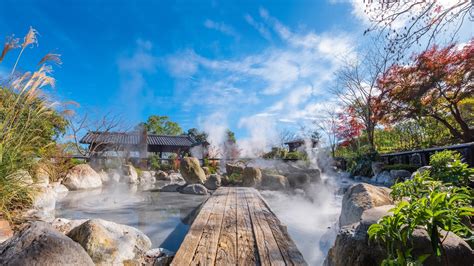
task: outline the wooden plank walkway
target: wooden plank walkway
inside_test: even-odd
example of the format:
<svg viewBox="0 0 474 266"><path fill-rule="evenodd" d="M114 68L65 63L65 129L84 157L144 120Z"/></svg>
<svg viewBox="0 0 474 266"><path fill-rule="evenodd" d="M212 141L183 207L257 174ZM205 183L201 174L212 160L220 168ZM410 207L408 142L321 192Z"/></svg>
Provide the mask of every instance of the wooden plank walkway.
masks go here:
<svg viewBox="0 0 474 266"><path fill-rule="evenodd" d="M256 189L239 187L221 187L205 202L176 254L172 264L177 266L186 265L307 265L302 255L288 234L286 228L280 222Z"/></svg>

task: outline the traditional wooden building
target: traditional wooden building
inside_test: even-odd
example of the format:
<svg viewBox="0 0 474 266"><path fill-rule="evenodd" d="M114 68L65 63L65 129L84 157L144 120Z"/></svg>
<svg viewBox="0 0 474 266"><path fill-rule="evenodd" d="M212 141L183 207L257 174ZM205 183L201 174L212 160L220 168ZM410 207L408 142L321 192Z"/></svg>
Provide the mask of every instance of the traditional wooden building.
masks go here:
<svg viewBox="0 0 474 266"><path fill-rule="evenodd" d="M101 157L114 156L114 154L121 154L119 156L138 159L146 159L149 155L154 154L159 155L161 159L165 153L174 153L180 156L190 153L191 148L198 146L205 146L208 144L197 142L195 139L188 135L179 135L177 136L150 134L145 131L140 132L88 132L80 141L81 144L87 145L92 157L96 156Z"/></svg>
<svg viewBox="0 0 474 266"><path fill-rule="evenodd" d="M303 139L298 139L291 141L284 143L284 144L288 146L289 153L290 152L298 151L299 148L304 146L305 144L305 140ZM318 142L317 140L313 139L311 141L311 147L314 148L317 146Z"/></svg>

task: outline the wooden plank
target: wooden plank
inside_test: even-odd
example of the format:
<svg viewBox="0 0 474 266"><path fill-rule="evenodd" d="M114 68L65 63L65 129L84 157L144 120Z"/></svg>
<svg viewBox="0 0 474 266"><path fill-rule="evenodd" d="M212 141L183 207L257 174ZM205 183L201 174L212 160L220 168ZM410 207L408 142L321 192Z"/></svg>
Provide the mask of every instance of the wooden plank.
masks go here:
<svg viewBox="0 0 474 266"><path fill-rule="evenodd" d="M202 228L203 229L207 223L207 222L218 197L212 197L212 196L206 200L197 216L194 221L184 240L176 254L174 259L171 264L174 265L189 265L193 258L197 247L201 238L203 232Z"/></svg>
<svg viewBox="0 0 474 266"><path fill-rule="evenodd" d="M290 237L285 227L281 223L258 191L252 188L219 188L202 206L200 211L192 225L171 265L306 265L303 257Z"/></svg>
<svg viewBox="0 0 474 266"><path fill-rule="evenodd" d="M285 265L285 262L280 251L277 243L274 237L271 229L267 221L264 213L261 208L260 202L258 202L262 200L258 197L258 192L254 189L246 191L250 215L251 217L254 234L256 238L257 245L259 256L260 261L262 265Z"/></svg>
<svg viewBox="0 0 474 266"><path fill-rule="evenodd" d="M218 245L215 263L218 265L237 265L237 211L237 201L235 188L230 188L226 203L225 209Z"/></svg>
<svg viewBox="0 0 474 266"><path fill-rule="evenodd" d="M237 258L237 264L242 266L253 265L259 265L260 263L256 244L253 232L247 200L245 189L241 188L236 188L237 198Z"/></svg>
<svg viewBox="0 0 474 266"><path fill-rule="evenodd" d="M218 240L220 235L222 222L224 215L225 206L229 192L229 188L220 188L215 191L212 197L216 198L212 211L210 215L207 223L203 230L203 233L197 248L195 252L194 257L191 263L193 265L214 265L215 260L218 246Z"/></svg>
<svg viewBox="0 0 474 266"><path fill-rule="evenodd" d="M260 205L261 209L265 216L265 218L269 225L271 229L273 235L275 239L280 250L280 252L284 260L287 265L307 265L302 255L297 248L295 244L290 237L286 229L277 218L261 195L257 195L258 198L260 198Z"/></svg>

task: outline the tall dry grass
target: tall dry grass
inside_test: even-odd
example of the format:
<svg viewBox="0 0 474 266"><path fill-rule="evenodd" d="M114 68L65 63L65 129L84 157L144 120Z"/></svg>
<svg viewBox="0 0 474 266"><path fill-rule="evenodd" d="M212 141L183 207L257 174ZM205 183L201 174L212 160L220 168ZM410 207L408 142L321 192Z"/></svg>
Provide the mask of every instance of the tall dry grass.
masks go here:
<svg viewBox="0 0 474 266"><path fill-rule="evenodd" d="M35 71L19 74L15 72L26 47L37 43L37 31L31 27L20 46L18 39L8 38L0 57L0 63L7 54L13 50L22 47L16 59L9 77L4 77L4 81L0 86L0 211L6 219L11 219L14 214L28 207L32 203L34 190L32 186L25 184L24 175L15 174L20 170L29 170L38 158L38 151L46 149L50 146L55 144L53 140L45 142L44 134L45 126L43 126L46 120L51 118L55 111L50 104L42 91L45 86L54 86L55 82L54 78L50 76L53 68L46 63L51 61L59 63L59 55L49 54L41 59L39 68Z"/></svg>

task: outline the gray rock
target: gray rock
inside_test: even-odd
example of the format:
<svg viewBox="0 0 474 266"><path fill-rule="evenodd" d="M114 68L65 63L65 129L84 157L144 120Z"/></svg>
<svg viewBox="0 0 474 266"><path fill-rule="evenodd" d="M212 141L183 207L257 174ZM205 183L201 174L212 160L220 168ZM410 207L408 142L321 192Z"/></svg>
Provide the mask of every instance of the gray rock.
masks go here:
<svg viewBox="0 0 474 266"><path fill-rule="evenodd" d="M102 186L101 176L93 169L87 164L81 164L75 166L69 170L63 183L69 190L75 190L88 189L97 188Z"/></svg>
<svg viewBox="0 0 474 266"><path fill-rule="evenodd" d="M173 184L166 185L162 187L157 191L162 192L178 192L179 190L182 186L182 185L174 183L175 184Z"/></svg>
<svg viewBox="0 0 474 266"><path fill-rule="evenodd" d="M39 165L35 170L34 177L35 175L36 181L36 185L39 186L44 187L48 186L50 182L49 183L50 176L46 169L48 168L44 165Z"/></svg>
<svg viewBox="0 0 474 266"><path fill-rule="evenodd" d="M311 179L309 175L303 172L298 172L300 173L292 173L287 175L287 177L289 184L291 188L304 189L308 187L311 181Z"/></svg>
<svg viewBox="0 0 474 266"><path fill-rule="evenodd" d="M138 264L142 262L143 257L146 251L150 249L151 245L150 239L140 231L132 227L111 222L99 219L92 219L72 229L67 235L82 246L96 264L112 265L128 263Z"/></svg>
<svg viewBox="0 0 474 266"><path fill-rule="evenodd" d="M385 164L382 162L372 162L371 166L373 174L375 175L373 176L380 174L378 173L382 172L383 168Z"/></svg>
<svg viewBox="0 0 474 266"><path fill-rule="evenodd" d="M375 183L387 186L391 186L396 183L396 179L392 178L392 177L389 171L383 171L381 172L373 178L374 182Z"/></svg>
<svg viewBox="0 0 474 266"><path fill-rule="evenodd" d="M259 185L261 181L262 177L262 174L260 169L255 167L245 167L242 173L242 185L248 187L254 187Z"/></svg>
<svg viewBox="0 0 474 266"><path fill-rule="evenodd" d="M226 163L225 167L226 169L226 173L229 177L230 176L235 173L240 175L244 173L243 172L245 167L246 166L241 163Z"/></svg>
<svg viewBox="0 0 474 266"><path fill-rule="evenodd" d="M30 210L28 210L24 213L24 217L29 220L35 220L48 221L48 222L53 220L55 216L56 192L52 188L48 187L39 187L34 195L32 205Z"/></svg>
<svg viewBox="0 0 474 266"><path fill-rule="evenodd" d="M273 190L284 190L286 189L290 186L286 177L282 175L272 174L268 174L266 173L262 175L261 187L262 189Z"/></svg>
<svg viewBox="0 0 474 266"><path fill-rule="evenodd" d="M127 164L123 166L124 178L125 182L132 184L136 184L139 183L138 174L134 166L130 164Z"/></svg>
<svg viewBox="0 0 474 266"><path fill-rule="evenodd" d="M207 179L204 185L205 185L206 188L211 190L215 190L219 187L221 186L221 176L217 174L211 174Z"/></svg>
<svg viewBox="0 0 474 266"><path fill-rule="evenodd" d="M404 170L392 170L391 169L390 174L393 180L404 180L410 177L412 173L410 171Z"/></svg>
<svg viewBox="0 0 474 266"><path fill-rule="evenodd" d="M417 171L413 172L410 177L410 179L413 179L417 174L421 174L427 171L431 171L432 167L430 166L424 166L419 168L418 167Z"/></svg>
<svg viewBox="0 0 474 266"><path fill-rule="evenodd" d="M34 222L17 233L8 240L0 244L0 265L95 265L84 249L79 244L57 231L48 224L43 222Z"/></svg>
<svg viewBox="0 0 474 266"><path fill-rule="evenodd" d="M55 218L51 223L52 227L58 231L64 234L68 234L71 230L89 220L85 219L82 219L72 220L64 218Z"/></svg>
<svg viewBox="0 0 474 266"><path fill-rule="evenodd" d="M158 248L147 251L145 255L145 265L162 266L166 266L170 265L175 255L175 253L170 251L163 248Z"/></svg>
<svg viewBox="0 0 474 266"><path fill-rule="evenodd" d="M106 183L110 182L111 178L110 180L110 177L107 172L106 173L103 169L98 172L98 173L100 177L103 184Z"/></svg>
<svg viewBox="0 0 474 266"><path fill-rule="evenodd" d="M156 178L159 180L165 181L169 181L170 179L168 175L169 174L161 170L159 170L156 174Z"/></svg>
<svg viewBox="0 0 474 266"><path fill-rule="evenodd" d="M191 184L204 184L206 180L206 175L204 171L201 167L198 159L193 157L185 157L181 160L180 167L180 171L182 176L186 182L186 183Z"/></svg>
<svg viewBox="0 0 474 266"><path fill-rule="evenodd" d="M207 195L208 193L207 188L200 184L190 184L181 189L180 192L184 194L203 195Z"/></svg>
<svg viewBox="0 0 474 266"><path fill-rule="evenodd" d="M350 224L359 222L363 211L374 207L393 204L393 201L390 196L390 189L381 187L378 187L364 183L360 183L350 187L343 197L342 203L341 214L339 220L339 224L341 227Z"/></svg>
<svg viewBox="0 0 474 266"><path fill-rule="evenodd" d="M156 178L155 177L154 172L150 171L141 171L140 175L139 176L139 182L142 183L151 183L151 184L156 182Z"/></svg>

